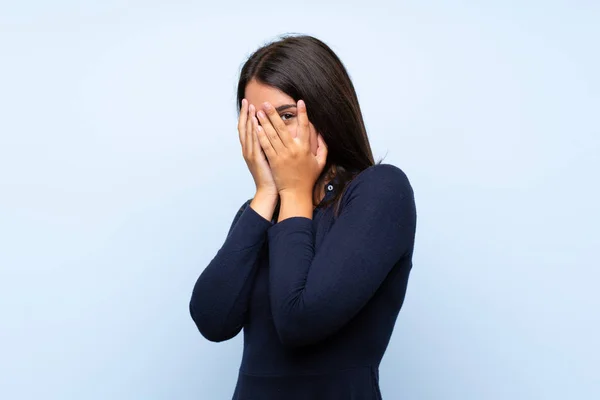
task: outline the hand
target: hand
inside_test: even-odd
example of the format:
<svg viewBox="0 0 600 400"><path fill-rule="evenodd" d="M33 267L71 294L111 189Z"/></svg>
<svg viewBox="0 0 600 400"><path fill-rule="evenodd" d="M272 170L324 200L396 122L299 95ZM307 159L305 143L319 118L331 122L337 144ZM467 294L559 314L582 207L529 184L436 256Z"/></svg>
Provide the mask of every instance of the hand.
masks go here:
<svg viewBox="0 0 600 400"><path fill-rule="evenodd" d="M255 115L255 109L254 105L249 105L247 100L243 98L238 124L238 131L244 159L255 182L257 193L268 197L272 195L276 198L278 194L271 169L267 161L256 136L256 127L259 125Z"/></svg>
<svg viewBox="0 0 600 400"><path fill-rule="evenodd" d="M297 104L298 118L297 136L293 138L282 120L272 105L268 103L264 104L265 113L259 111L258 116L261 126L256 127L259 142L269 162L275 183L280 196L288 193L312 196L315 184L325 165L327 157L327 148L321 134L317 136L318 146L316 156L311 152L309 138L309 122L304 101L299 100Z"/></svg>

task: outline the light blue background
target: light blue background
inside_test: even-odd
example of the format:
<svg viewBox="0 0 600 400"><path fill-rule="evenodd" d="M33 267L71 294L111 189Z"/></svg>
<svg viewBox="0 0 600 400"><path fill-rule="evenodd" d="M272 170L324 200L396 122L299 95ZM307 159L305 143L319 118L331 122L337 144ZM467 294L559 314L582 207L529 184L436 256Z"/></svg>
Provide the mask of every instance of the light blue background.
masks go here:
<svg viewBox="0 0 600 400"><path fill-rule="evenodd" d="M415 189L419 215L416 252L407 297L380 372L384 399L486 399L600 399L599 267L600 95L600 4L596 1L441 1L291 2L96 1L2 1L0 14L0 399L176 399L230 399L242 350L241 336L217 345L201 338L188 314L188 302L195 279L217 251L240 204L252 195L252 180L241 157L236 129L235 87L242 62L256 47L286 31L313 34L328 43L345 63L356 86L375 153L406 171Z"/></svg>

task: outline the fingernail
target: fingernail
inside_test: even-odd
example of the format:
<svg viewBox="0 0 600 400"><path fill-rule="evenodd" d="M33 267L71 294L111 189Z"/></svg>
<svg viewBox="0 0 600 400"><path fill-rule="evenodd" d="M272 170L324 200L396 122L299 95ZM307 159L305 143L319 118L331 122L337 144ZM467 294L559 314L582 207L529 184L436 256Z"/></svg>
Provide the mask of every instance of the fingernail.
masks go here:
<svg viewBox="0 0 600 400"><path fill-rule="evenodd" d="M266 102L264 103L263 104L264 108L266 111L270 111L272 107L271 107L270 103Z"/></svg>
<svg viewBox="0 0 600 400"><path fill-rule="evenodd" d="M261 110L259 111L257 112L259 113L257 113L259 117L264 118L265 116L264 112Z"/></svg>
<svg viewBox="0 0 600 400"><path fill-rule="evenodd" d="M299 100L298 103L298 107L304 107L305 105L304 101L303 100Z"/></svg>

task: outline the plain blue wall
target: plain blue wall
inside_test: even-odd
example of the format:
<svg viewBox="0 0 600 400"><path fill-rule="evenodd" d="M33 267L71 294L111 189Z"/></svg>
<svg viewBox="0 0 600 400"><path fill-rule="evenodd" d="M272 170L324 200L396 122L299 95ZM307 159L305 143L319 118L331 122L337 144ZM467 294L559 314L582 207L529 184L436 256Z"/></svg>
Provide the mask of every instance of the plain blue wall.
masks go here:
<svg viewBox="0 0 600 400"><path fill-rule="evenodd" d="M381 385L385 399L503 400L508 399L600 399L599 286L600 120L600 7L598 1L448 1L286 2L118 1L90 2L61 0L2 2L0 16L0 399L149 399L227 399L231 396L241 355L241 336L220 345L202 339L188 315L188 302L195 279L216 252L239 205L252 195L253 184L240 154L236 130L235 87L240 65L256 47L284 32L308 33L323 39L340 55L355 82L376 156L405 170L415 187L419 216L415 263L405 303L381 369Z"/></svg>

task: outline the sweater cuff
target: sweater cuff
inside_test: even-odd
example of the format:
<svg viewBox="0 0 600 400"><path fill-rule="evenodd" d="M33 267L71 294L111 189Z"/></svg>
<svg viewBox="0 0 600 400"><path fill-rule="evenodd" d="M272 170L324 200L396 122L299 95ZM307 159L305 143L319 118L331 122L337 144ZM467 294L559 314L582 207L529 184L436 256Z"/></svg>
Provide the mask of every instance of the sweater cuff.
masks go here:
<svg viewBox="0 0 600 400"><path fill-rule="evenodd" d="M238 243L244 248L252 247L261 243L265 240L267 231L273 224L273 223L264 218L248 205L244 210L232 230L228 238L230 240L234 243Z"/></svg>
<svg viewBox="0 0 600 400"><path fill-rule="evenodd" d="M275 240L278 236L292 233L297 232L312 232L313 228L313 220L309 218L303 217L291 217L275 224L268 229L268 235L269 241Z"/></svg>

